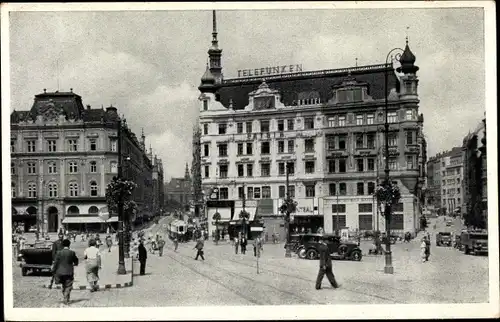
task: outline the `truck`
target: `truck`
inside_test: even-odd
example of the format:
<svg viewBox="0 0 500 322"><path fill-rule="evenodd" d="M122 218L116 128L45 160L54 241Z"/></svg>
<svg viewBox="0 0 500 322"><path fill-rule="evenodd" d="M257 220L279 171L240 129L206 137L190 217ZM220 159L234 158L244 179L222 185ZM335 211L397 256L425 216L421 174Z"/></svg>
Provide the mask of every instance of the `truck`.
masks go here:
<svg viewBox="0 0 500 322"><path fill-rule="evenodd" d="M444 246L444 245L448 246L452 246L452 236L451 232L438 232L436 236L436 246Z"/></svg>
<svg viewBox="0 0 500 322"><path fill-rule="evenodd" d="M488 253L488 233L484 231L475 231L471 230L469 231L462 232L460 239L460 243L465 255L466 254L471 254L476 255L482 253Z"/></svg>

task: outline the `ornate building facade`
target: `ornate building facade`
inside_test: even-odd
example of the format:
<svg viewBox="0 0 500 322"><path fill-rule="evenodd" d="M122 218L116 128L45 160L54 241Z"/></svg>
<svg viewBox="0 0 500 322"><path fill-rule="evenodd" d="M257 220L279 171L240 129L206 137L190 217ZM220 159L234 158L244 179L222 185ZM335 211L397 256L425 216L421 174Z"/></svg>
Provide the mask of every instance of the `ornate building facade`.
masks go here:
<svg viewBox="0 0 500 322"><path fill-rule="evenodd" d="M268 233L279 232L283 225L278 209L286 194L285 177L288 163L290 180L288 190L292 198L298 202L297 212L293 216L292 229L305 227L314 231L321 226L327 233L339 228L367 230L384 229L385 221L379 216L373 194L376 185L382 177L384 168L383 149L384 136L383 132L385 97L384 77L387 72L389 79L387 91L389 102L388 120L390 124L389 143L390 157L388 161L392 180L397 182L402 191L402 203L394 207L393 230L414 232L417 228L420 212L417 195L425 174L426 144L423 135L423 116L419 115L415 58L407 43L398 69L385 64L326 70L229 79L224 79L214 13L212 44L208 52L210 63L201 79L200 91L201 171L204 189L212 192L216 186L218 193L217 198L233 205L224 207L208 206L206 215L210 224L212 214L218 211L229 226L236 220L245 200L251 221L257 217L263 218Z"/></svg>
<svg viewBox="0 0 500 322"><path fill-rule="evenodd" d="M116 107L98 108L84 107L81 97L73 92L47 92L36 95L31 110L25 111L13 111L11 115L11 170L12 218L14 223L23 223L26 229L35 226L42 232L54 232L65 225L70 229L102 230L106 224L118 222L115 214L105 222L98 214L107 212L105 193L107 185L118 170L118 146L117 123L120 119ZM145 136L143 135L140 142L131 130L126 127L122 130L122 150L128 161L123 162L123 176L138 183L133 198L139 206L137 216L141 216L148 211L153 199L152 171L153 166L145 150Z"/></svg>

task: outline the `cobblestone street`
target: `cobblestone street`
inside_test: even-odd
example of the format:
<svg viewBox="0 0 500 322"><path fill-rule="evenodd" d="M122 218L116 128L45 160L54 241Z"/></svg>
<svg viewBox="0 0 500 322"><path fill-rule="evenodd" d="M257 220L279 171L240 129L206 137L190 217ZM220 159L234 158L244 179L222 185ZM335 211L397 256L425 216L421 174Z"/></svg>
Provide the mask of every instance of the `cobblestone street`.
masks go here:
<svg viewBox="0 0 500 322"><path fill-rule="evenodd" d="M228 244L214 245L211 241L206 242L205 261L194 261L194 242L181 244L177 252L173 252L173 245L168 241L163 257L149 253L145 276L135 276L133 288L102 290L96 293L76 290L72 293L72 307L168 306L207 305L276 305L369 303L374 304L405 303L480 303L488 301L488 256L469 256L449 247L432 247L430 262L422 263L419 256L419 244L418 239L408 243L398 242L393 248L394 275L383 274L384 256L364 256L361 262L345 261L334 261L334 270L340 285L339 289L333 290L325 279L321 291L313 289L319 261L284 258L283 244L265 244L262 256L259 260L259 274L257 274L257 263L250 246L246 255L234 254L234 249ZM31 276L21 277L19 268L14 266L14 307L59 307L61 299L60 291L40 288L43 280L50 277ZM368 250L369 244L363 242L361 246L365 254ZM153 228L153 232L162 228L161 223ZM438 222L437 230L442 228Z"/></svg>

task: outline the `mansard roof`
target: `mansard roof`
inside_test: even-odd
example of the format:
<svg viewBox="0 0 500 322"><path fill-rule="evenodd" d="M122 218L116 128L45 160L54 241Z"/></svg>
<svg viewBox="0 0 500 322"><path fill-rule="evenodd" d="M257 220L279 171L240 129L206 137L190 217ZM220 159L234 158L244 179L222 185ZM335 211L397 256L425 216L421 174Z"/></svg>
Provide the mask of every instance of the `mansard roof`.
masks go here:
<svg viewBox="0 0 500 322"><path fill-rule="evenodd" d="M366 84L368 88L368 94L375 99L384 99L385 86L384 73L388 69L388 93L391 88L397 88L399 91L399 82L391 66L385 64L375 65L363 66L330 70L325 70L266 76L260 76L249 78L244 78L226 79L220 84L216 94L220 102L227 108L232 100L234 110L244 109L249 102L248 96L251 92L256 91L264 79L270 89L277 90L281 95L281 100L284 105L291 106L307 93L318 93L322 102L326 102L333 97L333 88L341 84L349 76L354 77L358 83Z"/></svg>

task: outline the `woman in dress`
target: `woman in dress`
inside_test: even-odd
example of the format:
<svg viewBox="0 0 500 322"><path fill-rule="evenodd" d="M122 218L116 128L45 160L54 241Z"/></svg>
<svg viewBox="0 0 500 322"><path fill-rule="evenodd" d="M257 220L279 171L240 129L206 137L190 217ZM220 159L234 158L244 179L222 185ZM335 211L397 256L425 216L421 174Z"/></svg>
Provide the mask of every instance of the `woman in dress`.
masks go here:
<svg viewBox="0 0 500 322"><path fill-rule="evenodd" d="M89 242L89 247L85 250L84 254L84 258L86 261L86 268L87 280L90 286L90 292L97 291L97 283L99 279L98 274L99 270L101 267L101 255L96 245L96 240L92 239Z"/></svg>

